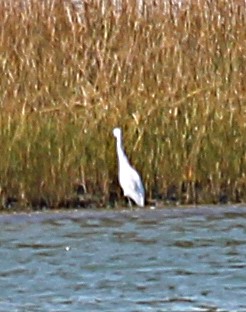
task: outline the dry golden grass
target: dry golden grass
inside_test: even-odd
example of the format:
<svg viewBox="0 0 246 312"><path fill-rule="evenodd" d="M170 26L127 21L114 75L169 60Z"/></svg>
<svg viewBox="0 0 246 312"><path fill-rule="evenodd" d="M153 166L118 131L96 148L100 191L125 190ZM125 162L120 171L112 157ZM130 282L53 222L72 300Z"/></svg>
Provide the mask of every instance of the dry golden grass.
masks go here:
<svg viewBox="0 0 246 312"><path fill-rule="evenodd" d="M82 204L93 199L100 205L104 205L120 194L117 179L116 158L111 128L119 125L123 128L127 152L135 166L142 174L148 198L187 203L207 203L230 200L234 202L246 201L246 148L246 9L243 1L204 1L186 1L180 8L172 1L151 1L139 10L135 0L123 0L120 8L115 8L112 1L82 1L78 7L67 1L49 0L45 1L31 0L25 5L19 1L6 1L0 3L1 32L0 37L0 117L1 127L0 182L3 207L14 196L21 207L46 205L52 207ZM85 201L77 200L78 190L85 192Z"/></svg>

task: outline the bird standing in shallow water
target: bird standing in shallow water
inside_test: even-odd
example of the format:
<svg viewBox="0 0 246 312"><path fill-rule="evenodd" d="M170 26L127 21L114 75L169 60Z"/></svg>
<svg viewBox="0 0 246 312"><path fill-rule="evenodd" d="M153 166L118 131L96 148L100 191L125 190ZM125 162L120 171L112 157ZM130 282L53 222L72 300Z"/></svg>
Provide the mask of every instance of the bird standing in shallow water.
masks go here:
<svg viewBox="0 0 246 312"><path fill-rule="evenodd" d="M119 183L123 191L125 197L131 198L139 207L144 207L145 197L145 193L143 185L140 177L137 171L131 166L127 157L124 151L123 145L122 134L122 130L119 128L113 128L113 134L117 141L116 145L116 149L118 158L118 173Z"/></svg>

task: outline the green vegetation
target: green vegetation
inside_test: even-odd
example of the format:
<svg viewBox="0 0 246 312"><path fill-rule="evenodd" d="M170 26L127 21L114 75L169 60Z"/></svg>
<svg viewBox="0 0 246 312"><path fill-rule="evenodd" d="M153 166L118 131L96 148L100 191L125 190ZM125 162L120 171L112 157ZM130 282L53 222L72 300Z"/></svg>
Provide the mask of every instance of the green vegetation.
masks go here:
<svg viewBox="0 0 246 312"><path fill-rule="evenodd" d="M241 202L246 200L246 8L242 1L189 1L177 10L174 1L157 1L138 10L135 0L123 1L121 9L116 11L111 1L89 1L79 7L67 1L49 0L45 1L29 0L25 6L22 1L5 1L0 4L1 31L0 36L0 140L1 144L0 163L0 179L2 206L6 207L14 196L20 208L47 206L51 207L85 205L95 200L98 206L104 206L121 197L117 179L116 157L112 127L119 126L123 127L126 150L132 162L142 175L147 192L147 198L186 203L215 203L221 201ZM77 193L81 190L85 193L79 201Z"/></svg>

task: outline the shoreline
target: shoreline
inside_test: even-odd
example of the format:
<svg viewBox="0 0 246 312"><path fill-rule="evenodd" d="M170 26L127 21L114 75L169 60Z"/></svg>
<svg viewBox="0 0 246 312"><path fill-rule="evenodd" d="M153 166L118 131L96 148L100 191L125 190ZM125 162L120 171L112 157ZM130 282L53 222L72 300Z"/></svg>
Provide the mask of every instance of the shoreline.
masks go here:
<svg viewBox="0 0 246 312"><path fill-rule="evenodd" d="M136 209L142 209L134 204L130 208L127 198L122 197L109 201L103 201L103 196L98 195L94 197L88 194L85 194L84 198L78 197L62 200L55 205L49 205L49 202L44 199L36 200L32 203L24 202L13 197L5 197L1 196L1 200L0 213L10 212L28 212L57 211L68 210L66 211L79 210L84 211L94 209L98 211L102 210L117 211L122 208L130 211ZM187 194L182 194L181 198L175 196L177 194L169 194L169 197L161 199L147 199L143 209L167 209L175 207L178 208L192 207L211 206L215 207L223 205L227 206L230 205L235 206L246 205L246 202L240 201L230 200L229 194L223 193L218 196L213 196L214 200L205 201L200 197L200 201L191 200L191 198L187 201ZM210 197L206 193L206 199Z"/></svg>
<svg viewBox="0 0 246 312"><path fill-rule="evenodd" d="M197 205L165 206L161 208L154 208L149 207L129 209L125 207L121 207L116 209L99 209L95 208L85 209L58 209L52 210L48 209L44 210L28 211L0 211L0 223L13 222L19 222L31 220L33 222L42 222L56 220L72 219L72 221L94 219L114 219L115 215L118 218L128 218L128 216L134 217L136 218L140 216L147 219L155 218L159 215L165 217L170 217L177 218L181 217L206 216L210 216L219 217L225 215L235 217L238 215L246 214L246 203L244 204L231 204L217 205L219 204L211 205Z"/></svg>

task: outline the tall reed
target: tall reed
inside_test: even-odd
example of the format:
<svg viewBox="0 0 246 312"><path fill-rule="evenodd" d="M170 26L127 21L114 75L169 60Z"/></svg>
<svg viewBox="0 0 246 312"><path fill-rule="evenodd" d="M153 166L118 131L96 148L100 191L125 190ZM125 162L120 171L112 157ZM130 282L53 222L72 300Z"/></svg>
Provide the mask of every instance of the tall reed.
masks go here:
<svg viewBox="0 0 246 312"><path fill-rule="evenodd" d="M1 38L0 43L0 116L1 128L0 181L2 204L6 208L12 197L17 198L19 207L82 205L95 200L98 206L105 205L120 194L117 178L116 158L111 128L118 126L123 127L126 150L136 168L141 172L149 199L187 203L235 202L245 201L246 143L246 43L246 10L244 1L204 1L184 1L181 5L175 0L140 2L133 0L123 0L116 6L114 1L84 1L32 0L24 2L6 0L0 3Z"/></svg>

